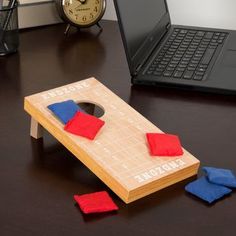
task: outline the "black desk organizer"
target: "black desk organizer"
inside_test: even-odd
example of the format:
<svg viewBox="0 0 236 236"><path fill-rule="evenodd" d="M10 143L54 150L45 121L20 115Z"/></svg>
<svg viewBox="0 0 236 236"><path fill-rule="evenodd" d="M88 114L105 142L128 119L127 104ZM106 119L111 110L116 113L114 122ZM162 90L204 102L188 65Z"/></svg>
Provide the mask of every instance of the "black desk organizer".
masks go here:
<svg viewBox="0 0 236 236"><path fill-rule="evenodd" d="M0 56L4 56L13 53L17 51L19 44L18 23L18 5L17 1L12 0L14 1L9 1L9 4L5 5L4 3L0 10Z"/></svg>

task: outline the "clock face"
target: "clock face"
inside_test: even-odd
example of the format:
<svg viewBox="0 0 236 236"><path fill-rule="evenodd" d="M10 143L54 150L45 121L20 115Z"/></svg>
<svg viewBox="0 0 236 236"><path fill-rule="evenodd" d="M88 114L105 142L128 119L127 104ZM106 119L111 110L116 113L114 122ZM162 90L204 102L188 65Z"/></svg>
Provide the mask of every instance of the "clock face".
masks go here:
<svg viewBox="0 0 236 236"><path fill-rule="evenodd" d="M105 9L105 0L63 0L62 4L64 13L67 19L71 22L76 25L82 26L89 26L94 24L100 20L104 13Z"/></svg>

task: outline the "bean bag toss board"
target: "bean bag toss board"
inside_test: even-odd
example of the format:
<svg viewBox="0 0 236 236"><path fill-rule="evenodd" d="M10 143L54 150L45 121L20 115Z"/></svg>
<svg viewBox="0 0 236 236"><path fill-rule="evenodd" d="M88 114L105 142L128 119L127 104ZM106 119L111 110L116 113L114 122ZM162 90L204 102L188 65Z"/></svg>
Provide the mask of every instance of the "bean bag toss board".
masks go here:
<svg viewBox="0 0 236 236"><path fill-rule="evenodd" d="M72 153L126 203L132 202L145 196L178 182L197 174L200 162L192 155L183 148L184 155L176 157L151 157L146 138L146 133L163 133L162 131L130 106L101 83L94 78L89 78L81 81L25 97L24 102L24 109L31 117L31 136L37 139L42 137L42 131L44 128ZM71 99L77 103L86 102L95 104L103 108L105 112L101 118L105 123L93 141L64 131L64 125L47 107L48 105L68 100Z"/></svg>

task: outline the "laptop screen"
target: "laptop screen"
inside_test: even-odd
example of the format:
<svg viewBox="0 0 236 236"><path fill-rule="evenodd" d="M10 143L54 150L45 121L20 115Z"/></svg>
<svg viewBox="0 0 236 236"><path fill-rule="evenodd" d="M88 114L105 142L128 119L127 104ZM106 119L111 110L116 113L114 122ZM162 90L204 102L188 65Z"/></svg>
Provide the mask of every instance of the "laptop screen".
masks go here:
<svg viewBox="0 0 236 236"><path fill-rule="evenodd" d="M126 44L129 55L131 59L135 56L138 50L144 42L147 37L152 31L162 18L167 12L166 3L165 5L165 0L117 0L119 7L119 13L122 20L123 31L125 36Z"/></svg>

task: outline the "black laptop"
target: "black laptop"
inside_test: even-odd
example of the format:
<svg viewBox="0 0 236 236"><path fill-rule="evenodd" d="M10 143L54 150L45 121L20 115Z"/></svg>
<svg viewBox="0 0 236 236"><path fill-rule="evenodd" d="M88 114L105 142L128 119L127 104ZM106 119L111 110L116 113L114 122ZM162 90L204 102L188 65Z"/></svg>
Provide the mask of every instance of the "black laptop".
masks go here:
<svg viewBox="0 0 236 236"><path fill-rule="evenodd" d="M176 87L205 91L236 94L236 31L209 28L195 27L172 25L166 0L114 0L115 7L117 15L123 42L128 62L133 84L159 85L163 86Z"/></svg>

